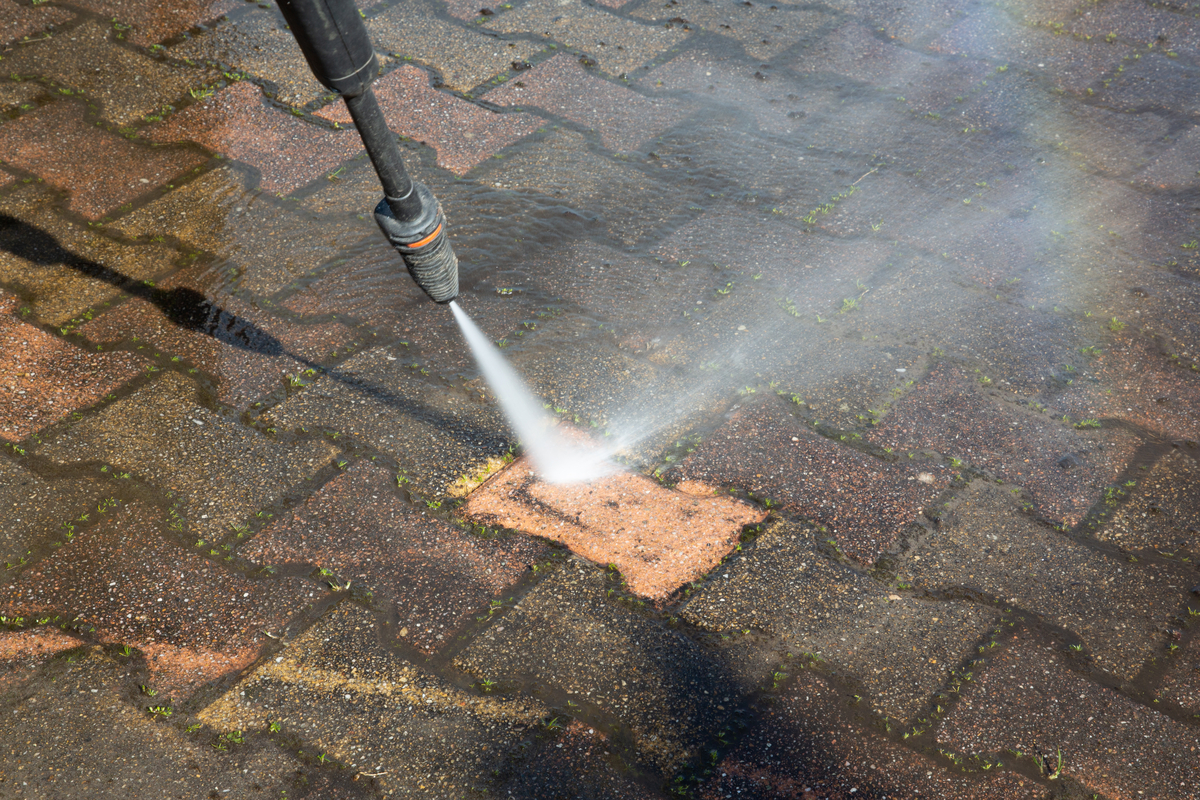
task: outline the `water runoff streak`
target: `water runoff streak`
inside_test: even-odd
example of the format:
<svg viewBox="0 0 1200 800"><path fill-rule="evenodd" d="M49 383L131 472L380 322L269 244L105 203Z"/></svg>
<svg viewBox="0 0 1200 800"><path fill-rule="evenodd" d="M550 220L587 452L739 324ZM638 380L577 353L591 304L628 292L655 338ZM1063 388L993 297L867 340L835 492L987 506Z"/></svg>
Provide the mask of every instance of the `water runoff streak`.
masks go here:
<svg viewBox="0 0 1200 800"><path fill-rule="evenodd" d="M525 452L532 460L539 477L550 483L567 483L584 482L616 472L618 468L609 459L610 452L603 450L586 450L567 441L556 428L558 422L544 412L542 405L499 351L456 302L452 301L449 305L481 371L498 399L506 416L524 447Z"/></svg>

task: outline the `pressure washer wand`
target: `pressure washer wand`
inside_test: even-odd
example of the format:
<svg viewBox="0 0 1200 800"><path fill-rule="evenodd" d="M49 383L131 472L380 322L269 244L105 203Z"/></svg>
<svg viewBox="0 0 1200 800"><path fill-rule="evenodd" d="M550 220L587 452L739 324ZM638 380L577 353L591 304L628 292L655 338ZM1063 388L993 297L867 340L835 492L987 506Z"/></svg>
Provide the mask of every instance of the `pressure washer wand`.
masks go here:
<svg viewBox="0 0 1200 800"><path fill-rule="evenodd" d="M398 251L415 283L436 303L446 304L458 296L458 263L446 235L446 221L439 202L425 185L412 180L406 171L395 140L370 87L378 71L378 63L365 26L353 0L278 0L279 6L316 78L326 87L342 96L383 186L384 197L374 209L375 220L390 243Z"/></svg>

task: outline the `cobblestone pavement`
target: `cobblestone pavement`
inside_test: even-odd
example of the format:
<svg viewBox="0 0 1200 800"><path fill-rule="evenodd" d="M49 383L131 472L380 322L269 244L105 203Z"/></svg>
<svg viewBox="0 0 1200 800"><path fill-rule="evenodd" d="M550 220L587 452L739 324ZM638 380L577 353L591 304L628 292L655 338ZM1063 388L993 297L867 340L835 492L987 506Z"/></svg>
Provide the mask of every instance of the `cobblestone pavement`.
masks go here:
<svg viewBox="0 0 1200 800"><path fill-rule="evenodd" d="M425 300L370 219L381 190L341 102L314 81L273 4L235 0L0 0L0 798L982 798L1184 800L1200 795L1200 108L1200 13L1194 3L1098 0L887 3L874 0L511 0L358 0L383 68L376 90L412 171L442 200L461 262L462 304L577 440L618 441L629 473L570 488L538 482L446 310Z"/></svg>

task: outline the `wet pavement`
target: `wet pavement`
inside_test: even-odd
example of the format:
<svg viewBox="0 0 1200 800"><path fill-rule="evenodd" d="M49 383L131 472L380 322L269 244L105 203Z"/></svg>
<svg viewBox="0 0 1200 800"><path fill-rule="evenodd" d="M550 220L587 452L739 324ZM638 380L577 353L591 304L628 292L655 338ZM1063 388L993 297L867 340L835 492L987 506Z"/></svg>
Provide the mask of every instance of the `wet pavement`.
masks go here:
<svg viewBox="0 0 1200 800"><path fill-rule="evenodd" d="M581 485L549 485L534 473L446 310L430 303L407 277L370 218L381 191L342 103L313 79L274 5L236 0L0 0L0 587L0 798L213 797L962 798L1187 800L1200 794L1200 243L1200 19L1189 5L1128 0L960 3L517 0L490 6L454 0L357 2L381 58L377 92L410 170L442 200L461 268L462 304L572 436L615 447L624 472Z"/></svg>

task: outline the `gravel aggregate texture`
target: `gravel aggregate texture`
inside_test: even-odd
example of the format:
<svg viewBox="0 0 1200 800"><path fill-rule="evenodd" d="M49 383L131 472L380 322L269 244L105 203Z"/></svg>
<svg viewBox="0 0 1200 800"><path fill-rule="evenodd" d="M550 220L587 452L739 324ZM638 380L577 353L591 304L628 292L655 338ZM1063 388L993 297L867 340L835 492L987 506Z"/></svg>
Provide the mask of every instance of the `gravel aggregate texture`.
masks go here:
<svg viewBox="0 0 1200 800"><path fill-rule="evenodd" d="M255 563L272 565L309 564L335 572L341 580L368 587L377 601L393 606L400 622L396 635L427 653L434 653L454 641L460 629L495 601L505 601L504 593L549 552L542 541L521 536L486 538L468 533L414 510L396 494L394 475L366 462L359 462L322 488L300 508L272 524L237 552Z"/></svg>
<svg viewBox="0 0 1200 800"><path fill-rule="evenodd" d="M181 702L201 685L250 666L270 641L261 631L281 628L306 602L310 604L325 594L315 586L299 579L252 581L229 572L201 555L202 548L186 549L177 543L165 541L155 529L162 524L149 509L139 506L110 506L101 522L65 541L56 553L23 571L17 580L3 586L4 606L26 616L54 614L90 627L101 642L135 647L144 655L153 688Z"/></svg>
<svg viewBox="0 0 1200 800"><path fill-rule="evenodd" d="M900 723L922 712L932 695L950 681L950 673L971 657L978 642L991 633L1000 616L992 609L960 601L934 602L896 593L896 589L831 560L817 529L781 522L759 537L749 553L715 571L706 585L684 606L682 618L707 630L732 634L751 629L777 637L791 654L817 653L835 669L847 670L861 679L873 710ZM769 680L769 671L756 677Z"/></svg>
<svg viewBox="0 0 1200 800"><path fill-rule="evenodd" d="M1052 772L1058 765L1057 753L1062 752L1062 775L1077 779L1086 789L1113 798L1157 797L1167 799L1192 797L1197 783L1197 761L1188 754L1196 752L1200 742L1195 727L1184 725L1114 690L1097 686L1073 671L1060 650L1016 633L1008 648L977 674L937 732L937 742L963 753L1020 751L1024 758L1040 757ZM1164 761L1157 755L1171 753Z"/></svg>
<svg viewBox="0 0 1200 800"><path fill-rule="evenodd" d="M934 534L898 562L897 571L903 579L929 589L959 587L984 592L1078 634L1091 651L1098 666L1124 679L1132 679L1144 664L1166 646L1166 623L1183 605L1194 577L1180 566L1159 563L1136 569L1126 557L1077 544L1055 529L1015 512L1021 502L1010 487L978 480L955 502L953 510Z"/></svg>
<svg viewBox="0 0 1200 800"><path fill-rule="evenodd" d="M1116 544L1127 550L1156 550L1160 552L1194 552L1200 548L1200 503L1196 490L1200 485L1200 469L1192 458L1179 451L1172 451L1155 464L1148 473L1137 479L1137 487L1130 498L1113 517L1111 521L1096 531L1097 538Z"/></svg>
<svg viewBox="0 0 1200 800"><path fill-rule="evenodd" d="M43 478L22 463L0 462L0 508L4 508L6 522L0 537L0 558L6 564L16 564L32 555L32 548L49 538L78 515L92 512L97 503L106 498L105 486L95 481L67 481Z"/></svg>
<svg viewBox="0 0 1200 800"><path fill-rule="evenodd" d="M103 461L181 495L182 515L199 537L213 542L230 534L232 525L241 525L251 513L279 499L296 481L307 479L332 462L335 450L329 443L308 440L285 445L237 424L230 416L215 413L197 402L195 385L173 371L131 395L121 398L37 448L38 454L60 464Z"/></svg>
<svg viewBox="0 0 1200 800"><path fill-rule="evenodd" d="M124 40L143 46L148 46L172 39L197 26L220 18L232 10L242 7L243 3L232 0L178 0L167 4L159 0L77 0L73 5L91 12L103 18L121 23L121 28L114 27L114 31Z"/></svg>
<svg viewBox="0 0 1200 800"><path fill-rule="evenodd" d="M330 611L319 623L291 642L282 654L266 660L227 693L202 711L199 718L218 729L263 729L275 721L285 734L300 735L360 775L375 777L381 790L392 795L457 796L482 791L512 751L524 749L538 734L550 710L533 699L467 693L403 660L377 643L373 618L359 607L343 602Z"/></svg>
<svg viewBox="0 0 1200 800"><path fill-rule="evenodd" d="M30 7L19 4L13 0L0 0L0 42L7 44L19 40L37 39L37 33L53 29L56 25L71 20L74 15L66 9L54 7Z"/></svg>
<svg viewBox="0 0 1200 800"><path fill-rule="evenodd" d="M581 704L597 707L625 723L643 759L666 770L691 756L703 742L694 734L698 726L720 725L744 690L729 676L727 670L691 640L606 599L607 588L613 586L599 569L585 563L569 562L549 576L455 658L455 665L482 680L495 675L514 675L562 690Z"/></svg>

